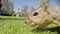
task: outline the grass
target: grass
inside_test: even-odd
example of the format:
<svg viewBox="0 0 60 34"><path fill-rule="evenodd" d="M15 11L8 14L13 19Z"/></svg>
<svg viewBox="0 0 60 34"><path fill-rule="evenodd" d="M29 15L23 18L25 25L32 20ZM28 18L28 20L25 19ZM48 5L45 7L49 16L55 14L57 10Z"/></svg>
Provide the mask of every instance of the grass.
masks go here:
<svg viewBox="0 0 60 34"><path fill-rule="evenodd" d="M53 26L56 27L52 24L48 26L49 27L49 29L43 30L39 28L35 27L31 27L27 25L24 23L25 17L16 17L8 16L10 17L6 16L0 16L0 34L59 34L59 30L58 32L59 28L50 28L51 27ZM56 30L57 30L57 31L56 32Z"/></svg>

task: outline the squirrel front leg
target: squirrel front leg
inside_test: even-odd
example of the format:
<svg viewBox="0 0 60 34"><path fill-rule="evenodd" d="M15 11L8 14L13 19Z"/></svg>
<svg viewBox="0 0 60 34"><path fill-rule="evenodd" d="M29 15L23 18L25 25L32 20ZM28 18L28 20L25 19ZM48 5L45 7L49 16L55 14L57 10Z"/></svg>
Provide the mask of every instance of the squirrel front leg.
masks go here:
<svg viewBox="0 0 60 34"><path fill-rule="evenodd" d="M60 24L57 20L53 20L53 23L59 26L60 26Z"/></svg>

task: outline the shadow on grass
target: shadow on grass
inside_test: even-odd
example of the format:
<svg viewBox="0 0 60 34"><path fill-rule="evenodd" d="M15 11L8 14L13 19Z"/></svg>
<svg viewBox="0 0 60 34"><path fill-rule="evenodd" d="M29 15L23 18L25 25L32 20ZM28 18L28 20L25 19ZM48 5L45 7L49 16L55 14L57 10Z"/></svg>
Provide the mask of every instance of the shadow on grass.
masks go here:
<svg viewBox="0 0 60 34"><path fill-rule="evenodd" d="M42 29L38 27L32 30L32 31L37 32L42 32L48 30L46 31L54 32L58 32L56 33L60 34L60 27L58 26L59 27L50 28Z"/></svg>

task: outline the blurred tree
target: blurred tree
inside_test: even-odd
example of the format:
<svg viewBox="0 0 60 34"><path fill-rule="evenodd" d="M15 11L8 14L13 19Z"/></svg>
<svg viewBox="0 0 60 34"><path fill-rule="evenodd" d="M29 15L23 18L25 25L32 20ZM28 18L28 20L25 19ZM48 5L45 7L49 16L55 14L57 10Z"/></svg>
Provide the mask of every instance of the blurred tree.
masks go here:
<svg viewBox="0 0 60 34"><path fill-rule="evenodd" d="M13 2L8 2L8 6L10 7L7 7L11 10L13 10L14 9L13 4Z"/></svg>
<svg viewBox="0 0 60 34"><path fill-rule="evenodd" d="M8 7L8 0L2 0L1 3L2 3L2 7Z"/></svg>
<svg viewBox="0 0 60 34"><path fill-rule="evenodd" d="M8 5L9 13L12 14L14 13L13 8L14 10L13 2L8 2Z"/></svg>
<svg viewBox="0 0 60 34"><path fill-rule="evenodd" d="M14 6L13 8L13 3L8 1L9 0L2 0L1 4L2 2L2 6L1 10L7 12L7 13L12 15L14 13L13 10Z"/></svg>
<svg viewBox="0 0 60 34"><path fill-rule="evenodd" d="M1 13L1 6L2 8L1 0L0 1L0 15Z"/></svg>
<svg viewBox="0 0 60 34"><path fill-rule="evenodd" d="M31 12L34 12L35 10L35 8L31 6L30 7Z"/></svg>
<svg viewBox="0 0 60 34"><path fill-rule="evenodd" d="M16 14L14 10L12 16L16 16Z"/></svg>
<svg viewBox="0 0 60 34"><path fill-rule="evenodd" d="M22 15L24 16L28 16L27 15L28 6L26 5L24 5L22 10L20 11L22 11Z"/></svg>
<svg viewBox="0 0 60 34"><path fill-rule="evenodd" d="M27 12L27 16L29 16L29 14L35 11L35 8L32 6L30 6Z"/></svg>
<svg viewBox="0 0 60 34"><path fill-rule="evenodd" d="M0 9L1 11L2 3L1 5L1 0L0 1Z"/></svg>

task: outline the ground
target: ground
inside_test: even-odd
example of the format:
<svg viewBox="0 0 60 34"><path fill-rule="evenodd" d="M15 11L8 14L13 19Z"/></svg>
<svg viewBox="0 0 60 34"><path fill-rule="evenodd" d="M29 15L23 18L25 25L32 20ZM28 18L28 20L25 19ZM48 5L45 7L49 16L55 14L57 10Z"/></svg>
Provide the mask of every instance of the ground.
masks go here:
<svg viewBox="0 0 60 34"><path fill-rule="evenodd" d="M49 29L43 30L39 28L35 27L31 27L27 25L24 23L25 17L18 17L6 16L0 16L0 34L59 34L60 32L55 30L59 29L60 29L60 28L55 29L55 28L50 28L52 26L54 26L54 27L56 26L52 24L48 26L47 27L51 29Z"/></svg>

